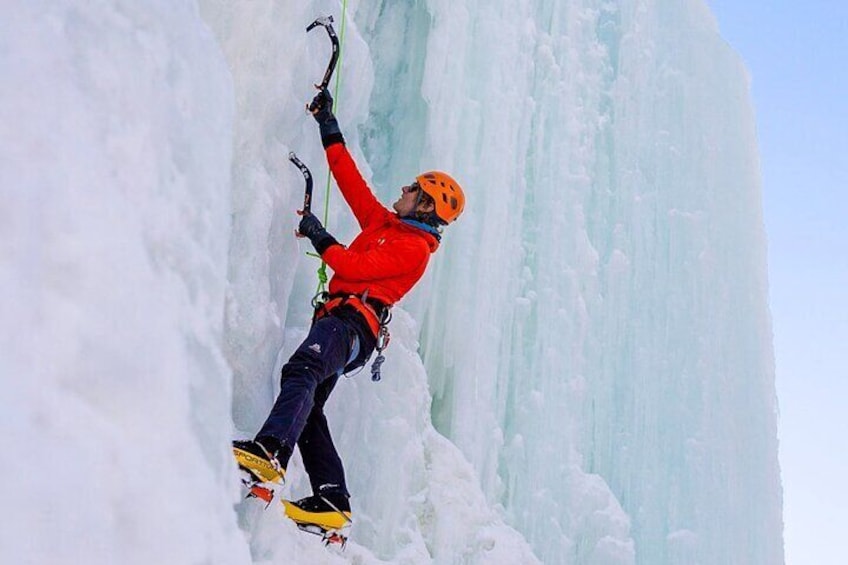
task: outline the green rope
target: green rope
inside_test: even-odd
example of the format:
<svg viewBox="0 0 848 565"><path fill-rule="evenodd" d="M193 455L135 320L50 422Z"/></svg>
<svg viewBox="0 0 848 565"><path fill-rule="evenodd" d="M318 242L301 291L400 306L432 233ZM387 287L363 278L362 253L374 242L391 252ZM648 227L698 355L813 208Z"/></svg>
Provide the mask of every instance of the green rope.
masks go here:
<svg viewBox="0 0 848 565"><path fill-rule="evenodd" d="M334 101L332 110L335 113L338 106L339 94L341 81L345 34L346 28L346 8L347 0L343 0L342 9L342 22L339 40L339 57L337 66L335 70L336 75L333 96ZM321 264L317 271L319 283L316 292L316 296L325 292L328 279L326 262L322 260ZM331 173L328 168L327 176L324 203L323 225L327 226L328 220L331 179Z"/></svg>

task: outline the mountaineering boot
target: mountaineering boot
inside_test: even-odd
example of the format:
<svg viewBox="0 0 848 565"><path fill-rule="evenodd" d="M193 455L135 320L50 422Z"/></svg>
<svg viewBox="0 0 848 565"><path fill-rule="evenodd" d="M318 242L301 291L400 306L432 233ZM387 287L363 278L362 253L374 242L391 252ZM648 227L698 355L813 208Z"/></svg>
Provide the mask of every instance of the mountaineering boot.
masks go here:
<svg viewBox="0 0 848 565"><path fill-rule="evenodd" d="M287 516L304 529L309 526L317 526L324 533L341 530L351 522L351 513L348 498L345 494L337 492L324 492L293 502L282 500Z"/></svg>
<svg viewBox="0 0 848 565"><path fill-rule="evenodd" d="M252 482L259 483L284 483L285 469L291 451L284 448L273 438L264 438L254 440L233 440L233 452L240 469L246 472L251 478Z"/></svg>

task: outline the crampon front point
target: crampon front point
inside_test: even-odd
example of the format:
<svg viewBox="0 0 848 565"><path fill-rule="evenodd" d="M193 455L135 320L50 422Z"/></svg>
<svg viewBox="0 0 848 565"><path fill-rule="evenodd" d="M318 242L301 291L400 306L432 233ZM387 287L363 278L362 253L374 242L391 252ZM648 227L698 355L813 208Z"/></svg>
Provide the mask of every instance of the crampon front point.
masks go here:
<svg viewBox="0 0 848 565"><path fill-rule="evenodd" d="M321 536L322 542L325 546L337 546L344 550L347 542L350 524L347 524L341 528L337 529L327 529L315 524L306 524L296 522L296 526L303 531L315 535Z"/></svg>
<svg viewBox="0 0 848 565"><path fill-rule="evenodd" d="M269 488L259 484L253 484L250 488L246 498L257 498L263 500L268 506L272 502L275 494L273 490Z"/></svg>
<svg viewBox="0 0 848 565"><path fill-rule="evenodd" d="M256 498L261 500L266 503L266 509L275 498L275 489L268 483L264 483L257 480L255 476L245 469L240 469L241 479L241 483L244 488L244 499Z"/></svg>

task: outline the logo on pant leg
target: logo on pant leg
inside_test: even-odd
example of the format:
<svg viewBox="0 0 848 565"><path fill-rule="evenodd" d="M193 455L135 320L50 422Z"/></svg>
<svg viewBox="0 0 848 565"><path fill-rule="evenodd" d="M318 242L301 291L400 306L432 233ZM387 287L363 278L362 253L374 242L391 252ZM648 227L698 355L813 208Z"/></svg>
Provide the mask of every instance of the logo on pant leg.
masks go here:
<svg viewBox="0 0 848 565"><path fill-rule="evenodd" d="M316 343L307 347L309 349L319 354L321 353L321 347L319 343Z"/></svg>

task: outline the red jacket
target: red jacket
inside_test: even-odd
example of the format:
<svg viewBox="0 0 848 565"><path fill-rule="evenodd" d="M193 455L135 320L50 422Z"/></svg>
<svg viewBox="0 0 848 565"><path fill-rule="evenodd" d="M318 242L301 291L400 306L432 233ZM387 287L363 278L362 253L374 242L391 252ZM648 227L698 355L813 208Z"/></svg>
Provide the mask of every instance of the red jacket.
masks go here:
<svg viewBox="0 0 848 565"><path fill-rule="evenodd" d="M391 305L400 300L416 283L424 273L431 253L435 252L440 243L432 234L403 222L396 214L383 206L376 198L361 175L344 143L336 143L325 149L329 166L344 198L353 212L362 230L346 249L342 244L329 246L321 257L334 272L329 284L330 294L343 293L362 295L367 289L369 298L377 299L387 305Z"/></svg>

